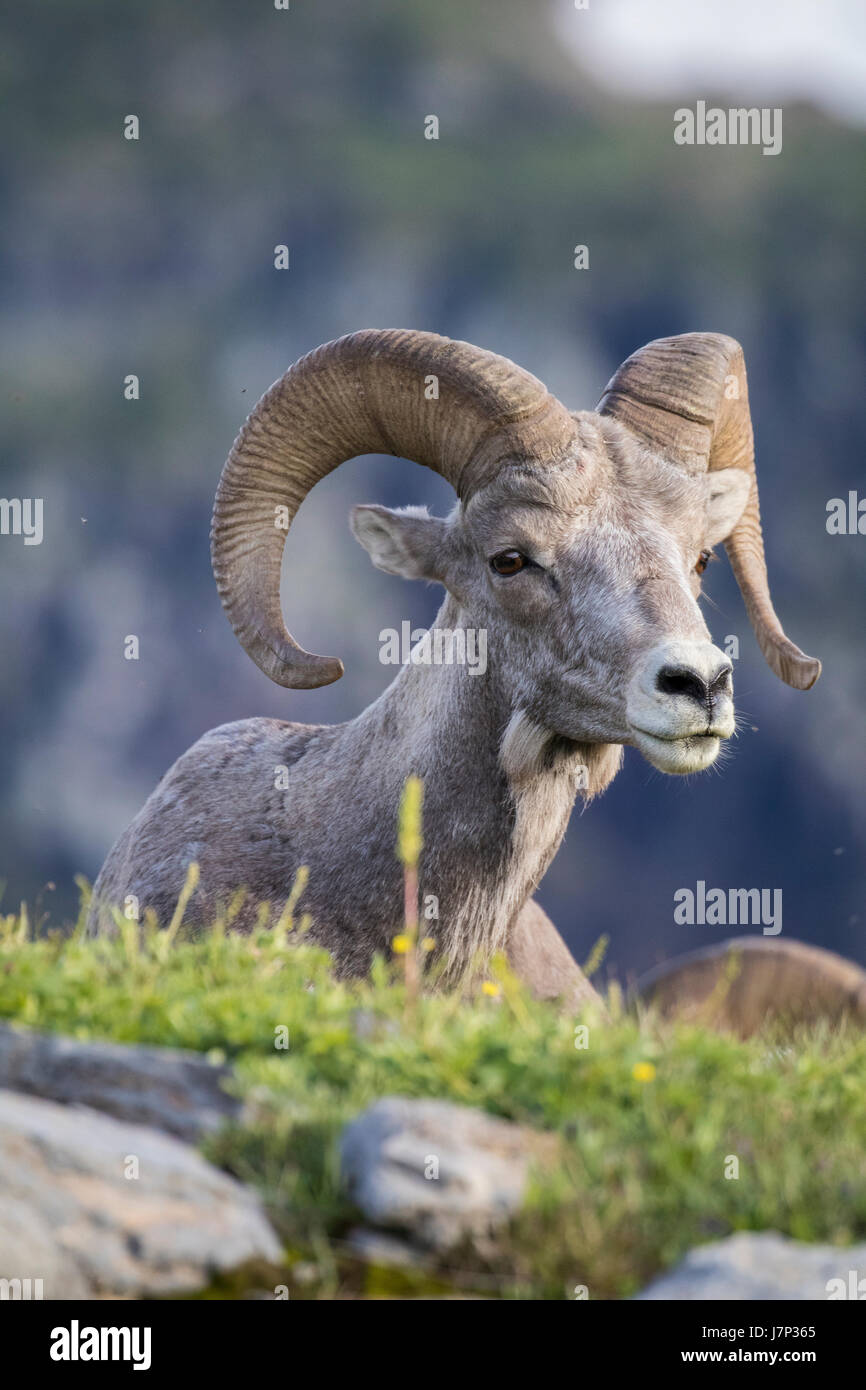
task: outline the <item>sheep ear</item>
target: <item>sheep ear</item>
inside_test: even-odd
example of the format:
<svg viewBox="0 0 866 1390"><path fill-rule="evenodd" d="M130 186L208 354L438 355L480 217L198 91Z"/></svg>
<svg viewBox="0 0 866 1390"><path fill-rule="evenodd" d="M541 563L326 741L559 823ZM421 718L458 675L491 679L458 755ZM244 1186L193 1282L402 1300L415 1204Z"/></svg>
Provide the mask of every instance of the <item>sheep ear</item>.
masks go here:
<svg viewBox="0 0 866 1390"><path fill-rule="evenodd" d="M707 497L707 507L705 531L705 544L712 546L728 538L739 520L746 506L752 484L752 478L745 470L735 467L710 472L706 475Z"/></svg>
<svg viewBox="0 0 866 1390"><path fill-rule="evenodd" d="M354 536L368 552L375 566L385 572L406 578L442 581L442 555L447 529L447 522L429 516L425 508L409 508L394 510L374 505L361 505L353 508L350 518L350 525Z"/></svg>

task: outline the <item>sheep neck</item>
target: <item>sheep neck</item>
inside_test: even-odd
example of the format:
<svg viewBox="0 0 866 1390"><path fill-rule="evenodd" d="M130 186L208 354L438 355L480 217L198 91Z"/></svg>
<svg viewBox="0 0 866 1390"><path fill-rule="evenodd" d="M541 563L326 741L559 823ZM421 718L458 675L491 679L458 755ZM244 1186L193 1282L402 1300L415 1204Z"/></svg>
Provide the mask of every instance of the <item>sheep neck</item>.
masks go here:
<svg viewBox="0 0 866 1390"><path fill-rule="evenodd" d="M396 807L406 778L414 774L424 780L424 847L419 869L422 927L438 937L452 968L462 969L475 957L503 948L511 920L534 891L558 849L577 794L587 799L603 790L618 770L622 749L611 745L578 743L539 729L514 704L492 661L484 674L471 674L468 665L407 662L380 698L343 730L357 757L376 764L366 785L376 787L384 824L396 826ZM457 630L466 619L449 595L430 630Z"/></svg>

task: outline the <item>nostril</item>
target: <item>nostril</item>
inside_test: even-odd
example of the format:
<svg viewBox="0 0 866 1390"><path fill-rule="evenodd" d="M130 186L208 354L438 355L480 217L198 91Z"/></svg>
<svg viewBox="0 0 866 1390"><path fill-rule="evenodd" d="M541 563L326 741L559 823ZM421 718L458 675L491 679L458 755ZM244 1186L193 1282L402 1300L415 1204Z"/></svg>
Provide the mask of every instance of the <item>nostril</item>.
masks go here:
<svg viewBox="0 0 866 1390"><path fill-rule="evenodd" d="M688 667L674 667L666 666L659 671L656 678L656 688L663 693L675 696L685 696L693 699L703 706L707 704L710 697L710 690L704 679Z"/></svg>
<svg viewBox="0 0 866 1390"><path fill-rule="evenodd" d="M732 692L732 666L726 665L721 668L710 682L709 685L710 694L713 696Z"/></svg>

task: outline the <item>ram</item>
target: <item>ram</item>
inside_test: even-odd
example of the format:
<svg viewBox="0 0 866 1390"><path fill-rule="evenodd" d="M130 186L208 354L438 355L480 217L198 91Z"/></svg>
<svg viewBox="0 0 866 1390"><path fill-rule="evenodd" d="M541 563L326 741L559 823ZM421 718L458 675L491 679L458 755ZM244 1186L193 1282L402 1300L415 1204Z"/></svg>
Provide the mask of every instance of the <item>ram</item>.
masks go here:
<svg viewBox="0 0 866 1390"><path fill-rule="evenodd" d="M553 925L532 897L562 838L576 795L592 799L610 783L629 744L663 772L686 775L709 767L734 729L731 662L711 641L697 599L711 547L724 541L761 649L774 672L794 688L809 689L821 668L786 638L771 604L764 557L745 369L740 345L724 335L693 333L649 343L618 368L596 410L570 413L537 379L499 355L425 332L364 330L320 347L292 366L259 400L236 439L218 485L212 527L213 566L220 597L239 642L269 678L290 689L319 687L341 677L341 661L302 650L284 627L278 593L287 529L310 488L344 461L363 453L390 453L433 468L453 485L459 501L445 520L418 509L354 508L351 528L380 570L443 585L446 595L432 630L485 632L487 663L483 676L458 662L409 661L381 697L347 724L313 727L258 717L211 730L173 765L110 853L95 886L91 928L111 928L112 908L132 898L166 922L192 860L200 863L200 883L186 916L202 924L243 887L242 926L264 902L279 913L300 865L310 869L304 904L341 974L361 973L401 928L404 893L394 847L398 803L408 775L422 777L425 790L421 892L439 903L434 935L448 976L501 949L538 996L577 999L592 992Z"/></svg>

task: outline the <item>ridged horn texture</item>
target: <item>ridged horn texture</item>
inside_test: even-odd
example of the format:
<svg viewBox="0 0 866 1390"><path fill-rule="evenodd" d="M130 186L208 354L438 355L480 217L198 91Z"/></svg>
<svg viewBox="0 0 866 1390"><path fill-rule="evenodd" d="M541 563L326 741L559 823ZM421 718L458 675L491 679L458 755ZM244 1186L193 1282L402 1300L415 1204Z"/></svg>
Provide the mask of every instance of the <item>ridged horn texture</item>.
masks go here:
<svg viewBox="0 0 866 1390"><path fill-rule="evenodd" d="M502 356L430 333L399 330L365 330L325 344L299 360L267 391L249 415L224 466L216 496L211 534L213 568L220 597L238 640L260 668L279 685L309 689L331 683L343 674L340 660L303 651L283 624L279 595L281 560L289 524L312 487L341 463L363 453L387 453L412 460L444 475L464 501L507 461L556 462L573 446L575 427L570 415L537 379ZM438 397L429 378L436 378Z"/></svg>
<svg viewBox="0 0 866 1390"><path fill-rule="evenodd" d="M617 418L645 443L692 474L732 467L742 468L752 476L751 492L744 513L724 543L760 647L771 669L792 688L809 689L820 676L821 662L806 655L786 637L771 602L763 543L746 372L742 349L733 338L716 334L692 333L651 342L626 360L612 377L598 406L599 412Z"/></svg>

